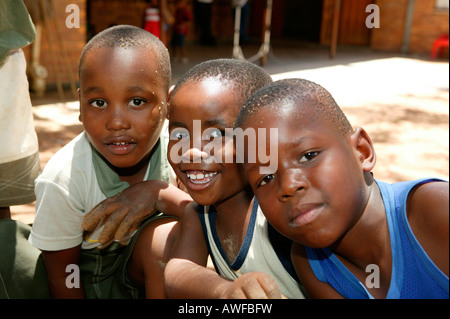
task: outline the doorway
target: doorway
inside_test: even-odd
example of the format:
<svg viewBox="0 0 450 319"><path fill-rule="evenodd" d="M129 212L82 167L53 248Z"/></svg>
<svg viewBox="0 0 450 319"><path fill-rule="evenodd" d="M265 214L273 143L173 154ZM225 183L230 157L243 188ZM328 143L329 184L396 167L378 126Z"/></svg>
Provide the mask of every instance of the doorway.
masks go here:
<svg viewBox="0 0 450 319"><path fill-rule="evenodd" d="M341 11L339 29L339 35L338 42L339 44L362 45L369 45L370 43L371 29L366 27L365 22L368 13L366 13L366 7L374 2L373 0L346 0L341 2Z"/></svg>
<svg viewBox="0 0 450 319"><path fill-rule="evenodd" d="M288 38L307 41L319 42L322 17L323 0L273 0L272 14L271 33L271 38ZM250 28L249 31L252 36L257 37L262 37L264 12L266 4L266 0L250 0L251 11L249 24Z"/></svg>
<svg viewBox="0 0 450 319"><path fill-rule="evenodd" d="M319 42L320 38L320 33L323 3L322 1L300 0L284 0L283 36L289 38L312 42Z"/></svg>

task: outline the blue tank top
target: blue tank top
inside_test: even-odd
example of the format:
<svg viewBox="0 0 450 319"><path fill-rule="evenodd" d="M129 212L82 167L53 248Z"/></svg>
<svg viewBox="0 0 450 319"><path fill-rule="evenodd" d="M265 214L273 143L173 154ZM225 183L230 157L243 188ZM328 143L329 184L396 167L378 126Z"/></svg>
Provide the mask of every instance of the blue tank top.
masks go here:
<svg viewBox="0 0 450 319"><path fill-rule="evenodd" d="M409 225L406 212L406 201L409 193L415 186L434 181L433 179L423 179L419 180L390 184L377 181L385 206L391 243L392 263L392 270L390 286L386 298L391 299L418 299L422 298L433 299L449 298L449 279L431 260L418 242ZM373 298L362 283L356 278L332 252L329 248L317 249L306 247L306 251L310 265L317 279L330 285L345 298L358 299Z"/></svg>

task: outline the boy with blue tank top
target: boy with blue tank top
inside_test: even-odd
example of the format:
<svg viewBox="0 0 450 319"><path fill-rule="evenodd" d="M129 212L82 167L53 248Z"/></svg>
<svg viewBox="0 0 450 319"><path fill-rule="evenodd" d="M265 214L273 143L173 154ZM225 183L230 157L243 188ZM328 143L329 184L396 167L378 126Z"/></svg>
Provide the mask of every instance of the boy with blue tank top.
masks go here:
<svg viewBox="0 0 450 319"><path fill-rule="evenodd" d="M243 164L251 186L268 221L281 233L293 241L292 258L294 266L309 295L314 298L391 298L395 299L418 298L449 298L449 189L448 182L436 179L426 179L390 184L374 179L371 171L375 165L376 157L372 142L366 131L361 128L353 129L345 116L328 91L316 84L303 79L289 79L271 83L258 91L247 101L237 117L235 127L259 129L278 128L278 170L272 174L260 174L260 168L266 166L257 159L255 163L247 162Z"/></svg>

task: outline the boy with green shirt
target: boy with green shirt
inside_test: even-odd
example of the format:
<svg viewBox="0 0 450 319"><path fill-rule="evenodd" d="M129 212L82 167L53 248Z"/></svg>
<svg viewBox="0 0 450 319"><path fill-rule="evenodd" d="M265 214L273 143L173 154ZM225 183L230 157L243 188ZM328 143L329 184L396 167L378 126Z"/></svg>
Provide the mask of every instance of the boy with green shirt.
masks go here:
<svg viewBox="0 0 450 319"><path fill-rule="evenodd" d="M165 298L162 275L170 246L176 234L176 221L159 213L152 214L148 219L134 226L121 242L101 243L98 237L102 230L102 221L97 228L85 233L82 224L85 215L105 199L116 195L129 186L145 182L148 193L143 192L150 204L147 211L161 211L177 216L190 199L188 195L169 183L169 168L166 157L165 124L167 109L167 97L171 78L170 59L166 48L156 37L140 28L129 26L116 26L103 31L90 40L81 53L79 70L80 78L79 98L80 102L80 118L85 130L53 156L36 182L37 214L29 241L35 246L42 250L53 297L68 298L136 298L144 296L148 298ZM81 289L66 287L67 265L77 265L81 271Z"/></svg>

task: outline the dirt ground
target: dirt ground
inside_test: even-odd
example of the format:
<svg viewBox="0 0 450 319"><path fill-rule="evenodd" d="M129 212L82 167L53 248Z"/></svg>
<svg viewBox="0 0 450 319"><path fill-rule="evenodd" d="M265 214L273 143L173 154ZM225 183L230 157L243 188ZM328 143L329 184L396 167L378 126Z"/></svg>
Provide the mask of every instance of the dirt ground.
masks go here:
<svg viewBox="0 0 450 319"><path fill-rule="evenodd" d="M383 56L345 61L335 61L324 67L317 64L297 66L291 60L282 71L280 61L288 61L287 54L285 58L280 52L276 61L270 65L270 59L267 68L274 78L300 77L312 80L322 85L331 92L354 126L363 126L373 140L377 154L377 163L374 173L376 178L391 182L430 176L449 179L449 61L434 62L412 57ZM35 126L39 141L41 165L43 168L51 156L64 145L82 131L82 127L78 120L78 102L54 103L57 99L53 92L53 97L33 98ZM12 207L13 218L29 223L34 222L34 203L32 204Z"/></svg>

